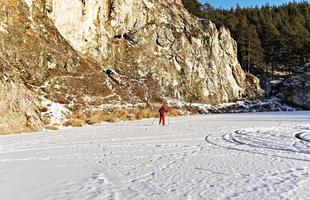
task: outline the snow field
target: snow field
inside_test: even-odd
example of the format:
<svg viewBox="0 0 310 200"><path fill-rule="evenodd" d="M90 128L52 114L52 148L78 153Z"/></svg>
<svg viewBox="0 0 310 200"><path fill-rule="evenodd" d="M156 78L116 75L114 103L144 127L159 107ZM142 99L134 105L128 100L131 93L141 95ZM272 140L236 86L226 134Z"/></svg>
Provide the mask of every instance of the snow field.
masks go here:
<svg viewBox="0 0 310 200"><path fill-rule="evenodd" d="M310 112L227 114L169 118L169 126L163 127L159 125L151 119L132 122L124 122L113 124L104 124L74 129L66 129L54 132L45 132L31 134L0 136L0 199L6 200L17 199L45 199L50 200L59 199L64 200L77 199L209 199L306 199L310 194L308 187L310 183Z"/></svg>

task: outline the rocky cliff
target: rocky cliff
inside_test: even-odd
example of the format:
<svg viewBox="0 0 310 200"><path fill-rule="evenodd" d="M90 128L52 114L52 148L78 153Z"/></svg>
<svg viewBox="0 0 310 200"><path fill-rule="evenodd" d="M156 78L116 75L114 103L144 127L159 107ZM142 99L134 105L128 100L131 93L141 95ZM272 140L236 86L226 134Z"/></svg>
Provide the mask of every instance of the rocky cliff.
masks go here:
<svg viewBox="0 0 310 200"><path fill-rule="evenodd" d="M15 75L17 72L4 60L0 58L0 89L1 93L0 98L0 134L8 133L21 132L36 131L40 130L43 126L41 118L40 109L40 102L38 98L35 94L28 89Z"/></svg>
<svg viewBox="0 0 310 200"><path fill-rule="evenodd" d="M104 104L146 103L159 102L169 99L189 102L212 103L219 103L233 101L242 97L256 98L262 92L258 85L258 80L253 76L244 72L239 65L236 54L236 43L230 36L229 30L222 28L218 31L211 21L201 21L189 14L183 7L179 0L100 0L96 1L88 0L75 1L69 0L8 0L0 2L0 55L2 65L10 66L4 71L15 75L8 82L2 77L0 86L10 95L1 98L1 105L7 108L1 117L7 119L14 114L21 115L15 108L19 107L24 111L23 103L13 106L8 106L10 101L23 102L26 96L33 104L26 113L37 113L40 106L35 103L47 99L64 104L72 109L81 110L98 107ZM39 118L37 114L33 114L36 124L25 118L36 127L41 127ZM16 97L14 88L21 88L23 95Z"/></svg>
<svg viewBox="0 0 310 200"><path fill-rule="evenodd" d="M295 106L308 110L310 110L310 65L306 65L301 71L295 74L289 76L280 86L278 96L285 101Z"/></svg>
<svg viewBox="0 0 310 200"><path fill-rule="evenodd" d="M256 96L259 89L248 91L246 76L239 65L236 55L236 42L232 39L228 30L224 28L217 30L214 24L209 21L200 21L189 14L183 7L180 0L120 0L116 1L108 0L91 1L49 0L46 6L46 10L60 32L70 43L77 50L84 55L92 58L106 68L112 68L120 74L130 78L147 84L148 77L152 77L155 81L162 97L166 97L186 101L196 101L208 103L218 103L232 101L243 96ZM248 76L247 78L255 85L257 81L254 77Z"/></svg>

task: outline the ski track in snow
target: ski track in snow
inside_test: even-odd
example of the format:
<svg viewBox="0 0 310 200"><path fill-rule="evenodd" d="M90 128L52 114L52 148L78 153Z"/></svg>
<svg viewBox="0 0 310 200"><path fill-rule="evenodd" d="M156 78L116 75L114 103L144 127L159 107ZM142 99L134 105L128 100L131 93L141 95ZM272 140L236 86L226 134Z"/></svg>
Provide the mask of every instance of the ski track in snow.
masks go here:
<svg viewBox="0 0 310 200"><path fill-rule="evenodd" d="M295 112L293 113L261 113L212 115L169 118L169 126L163 127L152 124L153 120L144 120L133 122L124 122L113 124L105 124L74 129L66 129L54 132L49 132L4 136L0 136L0 200L22 200L33 199L61 200L132 199L248 199L307 199L310 194L309 186L310 182L310 112Z"/></svg>

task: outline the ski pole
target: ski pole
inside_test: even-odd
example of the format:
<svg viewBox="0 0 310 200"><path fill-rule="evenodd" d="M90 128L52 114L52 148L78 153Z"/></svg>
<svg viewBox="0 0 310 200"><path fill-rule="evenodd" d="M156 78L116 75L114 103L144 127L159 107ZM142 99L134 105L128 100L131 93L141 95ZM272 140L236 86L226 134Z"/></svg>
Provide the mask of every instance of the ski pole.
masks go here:
<svg viewBox="0 0 310 200"><path fill-rule="evenodd" d="M154 122L158 119L156 118L155 118L152 123L153 126Z"/></svg>

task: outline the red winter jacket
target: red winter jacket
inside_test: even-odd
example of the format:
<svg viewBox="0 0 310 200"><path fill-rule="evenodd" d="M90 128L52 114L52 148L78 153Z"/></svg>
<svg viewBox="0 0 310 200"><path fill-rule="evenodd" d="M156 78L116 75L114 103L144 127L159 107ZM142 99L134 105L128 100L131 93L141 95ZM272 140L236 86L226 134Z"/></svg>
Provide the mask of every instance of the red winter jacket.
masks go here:
<svg viewBox="0 0 310 200"><path fill-rule="evenodd" d="M159 111L160 115L162 116L166 115L164 114L168 112L168 108L167 108L163 106L159 109Z"/></svg>

